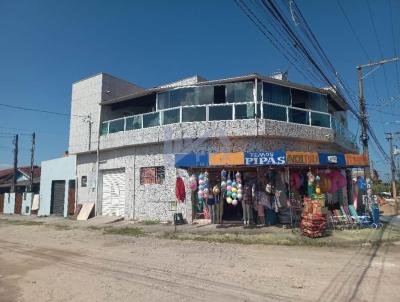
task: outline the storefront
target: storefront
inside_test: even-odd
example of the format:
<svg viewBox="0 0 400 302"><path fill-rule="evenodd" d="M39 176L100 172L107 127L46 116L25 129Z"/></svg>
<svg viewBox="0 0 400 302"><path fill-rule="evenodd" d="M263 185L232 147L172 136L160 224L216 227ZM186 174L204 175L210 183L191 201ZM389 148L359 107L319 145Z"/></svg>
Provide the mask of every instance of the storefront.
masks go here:
<svg viewBox="0 0 400 302"><path fill-rule="evenodd" d="M251 186L252 202L252 223L272 225L279 223L292 225L298 221L305 201L316 195L324 199L324 211L339 209L344 205L353 204L356 187L351 177L351 168L368 166L368 159L358 154L350 154L284 151L278 150L276 151L252 151L229 153L176 154L175 159L176 167L187 169L189 173L192 191L193 219L211 218L217 203L219 209L213 222L218 223L233 221L242 221L243 217L244 195L244 187ZM222 216L222 222L217 216Z"/></svg>

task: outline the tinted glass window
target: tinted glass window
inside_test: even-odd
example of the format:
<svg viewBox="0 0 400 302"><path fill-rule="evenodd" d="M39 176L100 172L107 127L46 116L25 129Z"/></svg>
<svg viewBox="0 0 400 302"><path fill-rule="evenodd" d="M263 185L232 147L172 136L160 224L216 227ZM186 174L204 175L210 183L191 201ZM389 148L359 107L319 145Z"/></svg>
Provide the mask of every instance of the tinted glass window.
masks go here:
<svg viewBox="0 0 400 302"><path fill-rule="evenodd" d="M291 99L290 88L264 82L263 85L263 100L264 102L268 102L278 104L289 106L291 105Z"/></svg>
<svg viewBox="0 0 400 302"><path fill-rule="evenodd" d="M240 82L238 83L231 83L226 85L226 91L227 89L226 97L227 101L231 103L238 102L252 102L254 101L253 90L253 86L254 86L252 82Z"/></svg>

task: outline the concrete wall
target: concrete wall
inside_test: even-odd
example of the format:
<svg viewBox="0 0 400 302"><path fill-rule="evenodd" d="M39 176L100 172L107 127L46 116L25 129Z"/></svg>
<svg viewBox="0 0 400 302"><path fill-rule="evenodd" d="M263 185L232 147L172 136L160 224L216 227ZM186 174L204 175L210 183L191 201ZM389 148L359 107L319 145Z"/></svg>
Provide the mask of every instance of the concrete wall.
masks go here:
<svg viewBox="0 0 400 302"><path fill-rule="evenodd" d="M279 137L286 141L289 140L305 141L313 143L323 143L331 145L335 144L338 151L351 153L357 151L351 144L335 134L332 129L270 120L260 120L251 119L247 120L223 121L188 123L176 124L122 132L113 133L100 137L100 149L111 149L130 146L139 145L161 143L169 143L167 141L204 138L211 138L216 139L222 137L230 138L245 137L252 137L255 139L275 139Z"/></svg>
<svg viewBox="0 0 400 302"><path fill-rule="evenodd" d="M69 155L71 156L41 162L41 178L40 199L40 203L39 207L38 216L45 216L50 215L51 201L51 197L52 181L59 180L65 180L65 185L64 212L64 217L67 217L68 199L68 184L69 180L75 180L76 162L76 155Z"/></svg>
<svg viewBox="0 0 400 302"><path fill-rule="evenodd" d="M247 150L252 151L284 150L330 152L340 152L336 144L320 143L319 144L290 139L269 138L271 139L248 137L250 138L211 139L187 140L170 144L155 144L101 151L99 165L99 195L97 207L97 213L101 215L102 184L102 172L107 170L124 169L126 178L125 209L125 218L142 220L149 219L155 219L163 221L171 220L173 214L170 210L170 203L176 200L175 193L175 183L177 174L181 175L186 185L188 187L188 171L174 168L174 154L182 152L200 152L204 151L213 152L235 152ZM82 188L79 181L78 190L78 203L96 202L96 153L77 155L77 175L79 179L83 176L88 176L88 186ZM140 167L165 166L165 180L164 184L140 185ZM191 219L190 189L187 187L187 201L183 206L184 217L189 220Z"/></svg>
<svg viewBox="0 0 400 302"><path fill-rule="evenodd" d="M71 108L69 150L70 154L89 151L89 136L90 138L90 151L96 150L99 130L99 124L101 117L101 107L99 103L103 100L107 100L132 93L143 89L138 86L128 82L103 73L88 78L74 83L72 87ZM92 123L90 133L89 130L89 114Z"/></svg>
<svg viewBox="0 0 400 302"><path fill-rule="evenodd" d="M15 193L5 193L4 198L4 209L3 213L6 214L12 214L14 213L15 201Z"/></svg>
<svg viewBox="0 0 400 302"><path fill-rule="evenodd" d="M32 203L34 193L27 192L22 194L22 203L21 214L24 215L30 215Z"/></svg>

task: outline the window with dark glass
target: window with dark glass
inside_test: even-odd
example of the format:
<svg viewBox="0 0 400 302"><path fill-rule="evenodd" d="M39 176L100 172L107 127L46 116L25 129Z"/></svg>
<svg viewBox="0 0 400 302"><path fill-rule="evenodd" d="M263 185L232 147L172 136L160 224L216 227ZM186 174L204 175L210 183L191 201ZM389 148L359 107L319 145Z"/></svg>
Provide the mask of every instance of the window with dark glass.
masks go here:
<svg viewBox="0 0 400 302"><path fill-rule="evenodd" d="M198 87L190 87L174 89L164 92L158 94L158 109L160 110L165 109L182 106L203 105L208 104L212 104L214 100L214 86L200 86Z"/></svg>
<svg viewBox="0 0 400 302"><path fill-rule="evenodd" d="M240 82L236 83L232 83L226 84L226 98L227 102L231 103L244 102L253 102L254 100L253 89L254 83L252 82Z"/></svg>
<svg viewBox="0 0 400 302"><path fill-rule="evenodd" d="M291 105L291 97L290 88L287 87L274 84L263 82L263 101L266 102L272 103L289 106Z"/></svg>
<svg viewBox="0 0 400 302"><path fill-rule="evenodd" d="M161 184L164 182L165 178L165 167L163 166L156 166L154 167L144 167L140 168L140 183L141 185L148 184Z"/></svg>
<svg viewBox="0 0 400 302"><path fill-rule="evenodd" d="M81 179L81 187L87 187L87 176L82 176Z"/></svg>
<svg viewBox="0 0 400 302"><path fill-rule="evenodd" d="M324 112L328 112L328 103L326 95L295 89L292 89L292 106L295 107L308 109L318 111Z"/></svg>
<svg viewBox="0 0 400 302"><path fill-rule="evenodd" d="M225 87L226 86L220 85L218 86L214 86L214 103L217 104L225 103L226 102Z"/></svg>

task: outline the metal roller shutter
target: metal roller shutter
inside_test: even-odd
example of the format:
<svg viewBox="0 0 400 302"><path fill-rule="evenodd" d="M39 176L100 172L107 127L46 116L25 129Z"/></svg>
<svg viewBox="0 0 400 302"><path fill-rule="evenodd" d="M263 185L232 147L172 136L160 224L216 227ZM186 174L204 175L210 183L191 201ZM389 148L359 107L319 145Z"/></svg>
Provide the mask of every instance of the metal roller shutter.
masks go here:
<svg viewBox="0 0 400 302"><path fill-rule="evenodd" d="M102 204L102 215L113 216L124 216L125 212L125 173L122 169L117 171L107 171L103 172L103 181Z"/></svg>
<svg viewBox="0 0 400 302"><path fill-rule="evenodd" d="M52 192L51 213L53 214L60 215L64 215L64 209L65 189L65 181L53 181L52 184Z"/></svg>

